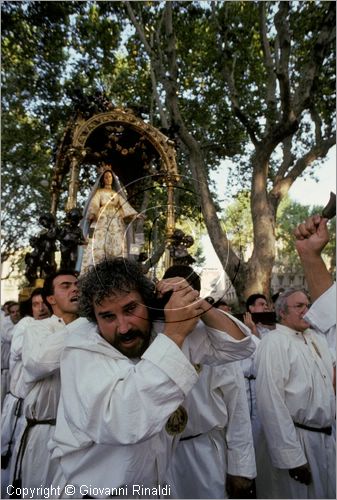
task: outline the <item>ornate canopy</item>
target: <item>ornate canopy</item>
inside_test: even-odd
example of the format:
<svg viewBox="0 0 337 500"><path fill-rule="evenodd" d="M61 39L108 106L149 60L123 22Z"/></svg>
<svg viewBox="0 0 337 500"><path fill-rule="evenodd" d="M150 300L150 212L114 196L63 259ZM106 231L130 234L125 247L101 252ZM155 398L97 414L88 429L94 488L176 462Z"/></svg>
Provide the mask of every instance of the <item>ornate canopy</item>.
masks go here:
<svg viewBox="0 0 337 500"><path fill-rule="evenodd" d="M167 190L166 221L166 237L171 239L175 224L173 194L175 185L179 179L176 161L176 153L173 142L159 130L143 120L130 109L113 108L109 103L100 104L99 109L92 110L82 107L70 122L64 133L56 154L56 160L51 182L51 212L55 215L58 208L60 193L64 191L63 183L68 182L68 195L65 208L66 212L78 206L79 181L81 169L100 169L102 164L109 164L125 188L134 205L136 195L142 192L142 186L157 183L164 184Z"/></svg>
<svg viewBox="0 0 337 500"><path fill-rule="evenodd" d="M76 207L79 184L79 173L82 165L90 163L97 166L103 162L111 164L114 171L126 188L129 194L139 181L145 177L150 176L155 180L160 180L168 186L168 202L173 213L172 186L178 181L178 172L176 162L176 154L173 142L156 128L142 120L129 109L115 109L95 114L87 119L80 113L69 126L65 132L57 153L51 188L52 194L51 211L54 215L57 209L60 191L66 175L70 172L66 210ZM170 230L174 227L171 213L169 219Z"/></svg>

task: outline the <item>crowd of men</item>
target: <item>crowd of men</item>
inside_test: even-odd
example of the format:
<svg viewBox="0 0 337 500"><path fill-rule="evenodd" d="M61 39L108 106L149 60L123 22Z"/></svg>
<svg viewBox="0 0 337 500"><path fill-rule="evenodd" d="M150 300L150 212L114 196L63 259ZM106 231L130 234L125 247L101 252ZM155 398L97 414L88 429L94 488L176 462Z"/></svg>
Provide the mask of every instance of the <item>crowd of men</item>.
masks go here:
<svg viewBox="0 0 337 500"><path fill-rule="evenodd" d="M230 307L222 300L212 304L200 296L200 277L189 266L172 266L158 283L153 283L134 262L121 258L104 260L81 275L64 268L46 278L42 289L35 289L26 304L4 303L1 331L2 357L1 377L2 391L2 498L99 498L336 498L335 429L335 329L336 319L335 286L320 254L329 239L326 219L314 215L295 229L296 247L304 269L309 292L291 288L282 292L273 306L278 321L274 326L253 323L254 313L271 311L271 306L264 294L257 293L248 298L242 322L230 313Z"/></svg>

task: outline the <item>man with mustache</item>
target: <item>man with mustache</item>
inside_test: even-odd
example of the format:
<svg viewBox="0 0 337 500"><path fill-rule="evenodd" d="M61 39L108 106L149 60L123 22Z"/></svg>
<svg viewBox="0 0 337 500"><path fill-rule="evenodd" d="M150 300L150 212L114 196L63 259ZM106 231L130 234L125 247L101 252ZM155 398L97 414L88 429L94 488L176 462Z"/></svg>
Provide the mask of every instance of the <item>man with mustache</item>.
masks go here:
<svg viewBox="0 0 337 500"><path fill-rule="evenodd" d="M142 272L138 265L122 258L103 261L79 280L81 314L88 319L87 324L69 326L72 331L62 355L61 366L62 386L55 433L50 447L60 466L52 484L62 486L69 484L75 485L74 498L108 498L110 494L119 497L155 497L169 495L169 485L165 485L164 480L175 444L186 426L188 415L182 404L186 395L198 380L197 363L219 364L248 356L254 348L247 328L238 321L232 320L212 307L183 278L170 278L160 281L156 287ZM155 295L160 298L170 295L164 310L165 321L156 321L156 328L153 328L152 314L156 313ZM70 490L65 490L59 497L67 496Z"/></svg>
<svg viewBox="0 0 337 500"><path fill-rule="evenodd" d="M312 302L312 306L305 316L306 319L316 331L325 336L334 360L334 372L336 369L335 365L336 357L336 284L322 257L322 253L330 238L327 224L329 220L317 214L310 217L296 227L294 233L296 240L295 245L302 264Z"/></svg>
<svg viewBox="0 0 337 500"><path fill-rule="evenodd" d="M27 329L23 338L22 356L23 368L22 381L20 391L24 401L23 411L26 421L21 437L18 441L12 463L12 484L16 487L25 487L32 488L33 497L40 498L37 488L50 486L53 470L47 443L54 433L57 408L60 390L60 357L68 333L67 326L78 317L78 298L77 275L74 271L60 270L44 280L43 295L52 312L52 317L35 322Z"/></svg>
<svg viewBox="0 0 337 500"><path fill-rule="evenodd" d="M275 303L275 310L279 323L276 328L261 340L255 357L257 370L256 389L257 407L265 438L259 440L256 454L258 467L257 484L257 498L336 498L336 477L335 434L332 427L335 423L335 396L333 388L333 363L326 339L311 329L306 317L310 306L307 294L301 290L289 289L283 292Z"/></svg>

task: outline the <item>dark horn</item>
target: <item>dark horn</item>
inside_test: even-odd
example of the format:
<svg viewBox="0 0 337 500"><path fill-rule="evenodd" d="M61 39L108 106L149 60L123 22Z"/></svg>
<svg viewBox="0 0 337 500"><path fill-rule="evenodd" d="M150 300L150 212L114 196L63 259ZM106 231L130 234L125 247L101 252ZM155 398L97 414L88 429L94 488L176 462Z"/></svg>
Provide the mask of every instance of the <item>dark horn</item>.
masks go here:
<svg viewBox="0 0 337 500"><path fill-rule="evenodd" d="M332 219L335 215L336 217L336 194L332 192L330 192L330 198L327 204L323 209L322 213L322 217L329 219Z"/></svg>

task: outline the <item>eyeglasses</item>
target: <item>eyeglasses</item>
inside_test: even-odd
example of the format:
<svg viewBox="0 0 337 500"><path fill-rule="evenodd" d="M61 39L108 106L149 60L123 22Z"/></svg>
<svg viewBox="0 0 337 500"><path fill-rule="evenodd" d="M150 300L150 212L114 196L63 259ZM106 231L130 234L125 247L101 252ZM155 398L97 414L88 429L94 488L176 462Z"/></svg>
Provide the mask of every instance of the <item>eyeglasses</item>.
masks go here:
<svg viewBox="0 0 337 500"><path fill-rule="evenodd" d="M302 303L298 303L300 304L292 305L294 306L288 305L288 308L293 308L297 310L297 311L301 311L305 309L309 309L311 307L311 303L306 303L308 304Z"/></svg>

